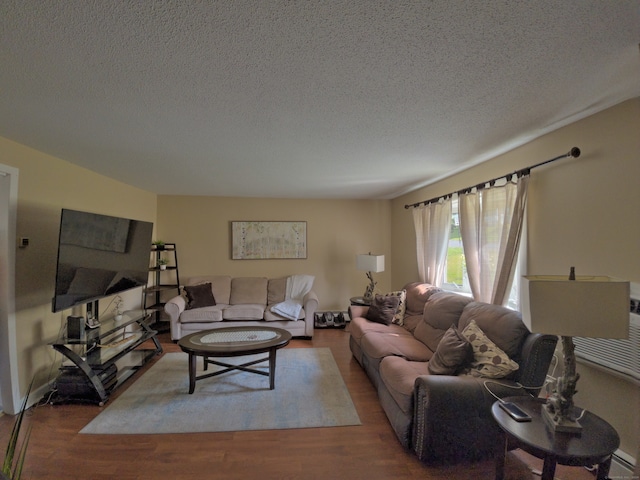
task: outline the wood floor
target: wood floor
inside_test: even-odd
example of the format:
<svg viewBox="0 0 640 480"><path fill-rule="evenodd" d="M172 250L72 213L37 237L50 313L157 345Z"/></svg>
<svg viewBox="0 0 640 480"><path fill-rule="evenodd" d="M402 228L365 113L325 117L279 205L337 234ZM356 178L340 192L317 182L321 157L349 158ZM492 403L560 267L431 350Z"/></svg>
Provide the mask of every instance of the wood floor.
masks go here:
<svg viewBox="0 0 640 480"><path fill-rule="evenodd" d="M317 330L313 340L294 340L287 348L327 347L331 349L361 419L362 426L262 431L163 435L79 435L79 431L104 408L93 405L41 405L30 410L27 422L33 426L23 479L85 480L116 479L120 480L159 479L413 479L429 480L466 479L480 480L494 478L493 462L443 467L425 466L400 446L377 400L376 394L365 374L351 355L348 346L348 333L343 330ZM508 459L509 478L515 480L539 478L530 474L526 462L536 469L541 467L540 462L516 450ZM583 468L559 467L556 476L560 480L588 480L594 478ZM14 418L6 415L0 418L0 445L3 450ZM161 338L165 352L180 350L164 333ZM113 399L135 381L144 369L113 394Z"/></svg>

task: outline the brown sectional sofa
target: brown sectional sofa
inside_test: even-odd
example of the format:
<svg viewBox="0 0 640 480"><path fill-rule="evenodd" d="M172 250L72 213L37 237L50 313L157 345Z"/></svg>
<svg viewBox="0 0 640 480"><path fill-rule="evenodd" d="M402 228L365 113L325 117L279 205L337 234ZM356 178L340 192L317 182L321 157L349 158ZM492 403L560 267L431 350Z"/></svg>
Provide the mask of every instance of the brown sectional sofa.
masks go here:
<svg viewBox="0 0 640 480"><path fill-rule="evenodd" d="M265 277L233 277L222 275L191 277L186 283L184 289L191 292L193 301L198 301L189 305L189 297L186 293L170 299L165 305L165 311L170 316L171 338L177 340L190 333L204 330L235 326L244 326L259 325L285 329L295 337L312 337L314 329L314 315L318 305L318 298L313 290L308 291L300 301L302 307L294 321L272 311L271 307L285 301L288 277L269 279ZM199 287L210 284L210 292L203 292ZM199 301L208 293L214 301Z"/></svg>
<svg viewBox="0 0 640 480"><path fill-rule="evenodd" d="M350 306L350 347L354 357L364 369L377 391L380 402L401 444L414 452L422 461L432 463L453 463L478 460L494 454L499 430L491 416L490 409L496 398L518 395L537 395L544 382L556 345L557 337L530 333L522 322L519 313L503 307L476 302L464 296L446 292L427 284L413 283L405 286L404 314L400 316L402 325L377 323L365 318L373 316L368 307ZM484 348L493 343L509 357L502 356L497 365L493 365L493 349L488 362L483 363ZM503 378L487 378L502 376L504 369L516 369ZM481 330L477 336L469 334L477 327Z"/></svg>

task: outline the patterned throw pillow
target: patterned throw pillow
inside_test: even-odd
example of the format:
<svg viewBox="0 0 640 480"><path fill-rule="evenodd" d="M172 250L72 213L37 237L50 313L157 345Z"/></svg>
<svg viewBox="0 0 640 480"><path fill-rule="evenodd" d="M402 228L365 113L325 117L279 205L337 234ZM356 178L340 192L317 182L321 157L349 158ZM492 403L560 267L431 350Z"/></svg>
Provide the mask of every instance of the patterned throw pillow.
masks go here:
<svg viewBox="0 0 640 480"><path fill-rule="evenodd" d="M462 331L462 335L471 343L473 350L474 358L469 369L465 373L474 377L502 378L517 370L520 366L508 357L509 356L490 340L478 326L475 320L471 320L467 327Z"/></svg>
<svg viewBox="0 0 640 480"><path fill-rule="evenodd" d="M399 301L398 309L394 315L391 323L402 325L404 319L406 308L406 290L401 290L399 291L395 291L384 294L383 297L398 297Z"/></svg>

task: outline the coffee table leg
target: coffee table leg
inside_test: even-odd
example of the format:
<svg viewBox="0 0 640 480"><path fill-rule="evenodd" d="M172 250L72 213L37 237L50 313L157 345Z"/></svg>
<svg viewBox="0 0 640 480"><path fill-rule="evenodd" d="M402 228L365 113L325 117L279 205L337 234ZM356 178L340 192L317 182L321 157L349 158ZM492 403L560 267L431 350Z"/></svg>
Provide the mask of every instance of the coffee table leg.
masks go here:
<svg viewBox="0 0 640 480"><path fill-rule="evenodd" d="M195 389L196 377L196 356L192 354L189 354L188 362L189 374L189 394L193 393Z"/></svg>
<svg viewBox="0 0 640 480"><path fill-rule="evenodd" d="M275 379L276 357L276 349L271 349L269 353L269 372L270 386L270 390L273 390L275 387Z"/></svg>

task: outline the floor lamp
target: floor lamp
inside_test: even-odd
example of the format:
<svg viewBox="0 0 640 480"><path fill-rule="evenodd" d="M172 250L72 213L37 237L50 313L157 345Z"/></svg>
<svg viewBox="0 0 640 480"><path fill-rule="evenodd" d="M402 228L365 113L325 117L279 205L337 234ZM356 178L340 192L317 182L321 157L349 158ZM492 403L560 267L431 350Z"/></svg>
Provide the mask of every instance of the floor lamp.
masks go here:
<svg viewBox="0 0 640 480"><path fill-rule="evenodd" d="M373 273L384 272L384 255L374 255L370 253L368 254L359 254L356 258L356 269L362 271L367 271L366 275L370 282L365 291L363 298L366 303L371 303L373 296L376 283L373 279Z"/></svg>
<svg viewBox="0 0 640 480"><path fill-rule="evenodd" d="M629 312L630 290L629 282L603 276L575 276L572 266L570 276L523 276L522 319L532 333L554 334L561 336L564 360L564 372L557 380L556 387L542 410L543 416L551 428L557 432L580 433L581 427L574 413L573 400L579 375L576 371L576 362L572 337L615 338L628 338L629 330Z"/></svg>

